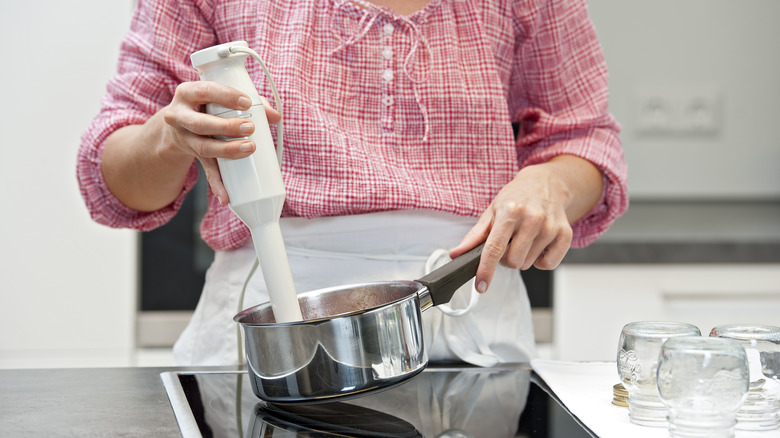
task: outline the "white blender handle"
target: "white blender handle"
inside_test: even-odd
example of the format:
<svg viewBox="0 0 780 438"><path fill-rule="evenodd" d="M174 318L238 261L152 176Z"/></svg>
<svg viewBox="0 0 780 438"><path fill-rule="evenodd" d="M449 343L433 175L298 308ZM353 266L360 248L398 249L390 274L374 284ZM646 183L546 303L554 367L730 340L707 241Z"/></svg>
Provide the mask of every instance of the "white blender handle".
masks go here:
<svg viewBox="0 0 780 438"><path fill-rule="evenodd" d="M281 176L280 167L283 150L283 124L279 123L278 150L274 146L273 141L263 105L263 101L257 91L244 65L247 56L251 55L259 60L268 77L274 93L274 97L281 113L281 102L270 74L258 55L243 40L219 45L196 52L191 55L192 64L198 72L202 80L218 82L232 87L248 95L252 101L252 106L246 111L236 110L213 103L206 104L206 111L210 114L222 117L241 117L250 119L255 126L255 131L249 138L255 142L256 150L251 156L240 159L217 159L231 206L234 210L241 205L263 199L279 198L283 201L285 194ZM250 228L254 225L245 221ZM280 204L278 215L282 214Z"/></svg>
<svg viewBox="0 0 780 438"><path fill-rule="evenodd" d="M250 138L256 145L256 151L248 157L237 159L218 159L221 176L230 200L230 208L249 228L272 305L276 322L286 322L299 321L303 319L295 290L279 222L285 198L285 191L280 168L283 150L282 146L283 126L282 121L278 126L278 146L275 150L263 103L244 65L247 56L251 55L260 63L266 74L272 89L278 110L282 112L281 102L269 71L260 57L243 41L236 41L207 48L191 54L191 62L203 80L219 82L239 90L248 95L252 101L252 107L246 111L238 111L213 103L206 104L207 113L223 117L245 117L251 119L256 128Z"/></svg>

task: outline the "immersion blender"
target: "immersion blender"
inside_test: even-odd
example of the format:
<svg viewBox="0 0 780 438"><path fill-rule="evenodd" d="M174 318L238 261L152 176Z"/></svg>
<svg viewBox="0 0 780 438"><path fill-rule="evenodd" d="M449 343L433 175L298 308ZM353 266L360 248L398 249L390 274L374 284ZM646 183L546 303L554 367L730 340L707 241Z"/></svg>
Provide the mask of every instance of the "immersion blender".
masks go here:
<svg viewBox="0 0 780 438"><path fill-rule="evenodd" d="M279 137L279 154L275 149L262 101L245 67L245 59L251 54L262 66L270 82L280 113L281 105L272 78L259 56L243 41L235 41L200 50L191 55L191 62L202 80L219 82L239 90L252 98L252 107L245 111L232 109L213 103L206 104L207 113L225 118L239 117L249 119L255 126L254 132L249 138L257 145L253 155L239 159L217 159L224 186L230 199L229 206L239 219L249 228L259 262L265 281L276 322L290 322L303 320L295 289L279 222L285 198L285 191L280 169L282 145L281 131Z"/></svg>

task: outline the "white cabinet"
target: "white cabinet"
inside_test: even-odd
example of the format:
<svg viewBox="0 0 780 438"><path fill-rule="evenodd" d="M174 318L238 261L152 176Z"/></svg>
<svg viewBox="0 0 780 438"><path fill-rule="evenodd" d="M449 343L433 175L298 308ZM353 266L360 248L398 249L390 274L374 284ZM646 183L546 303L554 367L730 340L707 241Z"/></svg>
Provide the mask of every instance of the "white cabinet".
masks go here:
<svg viewBox="0 0 780 438"><path fill-rule="evenodd" d="M614 360L621 327L628 322L642 320L671 320L691 323L699 327L703 335L707 335L713 326L726 323L760 323L780 326L780 264L715 264L699 265L677 264L562 264L553 273L553 357L562 360Z"/></svg>

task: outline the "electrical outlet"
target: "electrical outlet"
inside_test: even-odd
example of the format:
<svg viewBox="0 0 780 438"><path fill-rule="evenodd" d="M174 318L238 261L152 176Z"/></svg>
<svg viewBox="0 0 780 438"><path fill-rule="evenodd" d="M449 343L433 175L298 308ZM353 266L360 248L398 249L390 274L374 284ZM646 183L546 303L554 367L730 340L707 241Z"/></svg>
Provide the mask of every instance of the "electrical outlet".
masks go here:
<svg viewBox="0 0 780 438"><path fill-rule="evenodd" d="M722 117L722 100L719 92L715 90L691 87L642 89L637 92L635 105L636 111L635 127L638 133L645 135L711 135L719 133Z"/></svg>
<svg viewBox="0 0 780 438"><path fill-rule="evenodd" d="M685 133L700 134L712 134L717 133L720 127L721 119L721 99L717 93L699 92L694 92L683 95L684 99L680 103L680 130Z"/></svg>
<svg viewBox="0 0 780 438"><path fill-rule="evenodd" d="M639 93L637 109L638 110L637 119L637 130L642 133L657 134L668 133L674 131L673 124L675 120L675 104L668 94L650 91L644 91Z"/></svg>

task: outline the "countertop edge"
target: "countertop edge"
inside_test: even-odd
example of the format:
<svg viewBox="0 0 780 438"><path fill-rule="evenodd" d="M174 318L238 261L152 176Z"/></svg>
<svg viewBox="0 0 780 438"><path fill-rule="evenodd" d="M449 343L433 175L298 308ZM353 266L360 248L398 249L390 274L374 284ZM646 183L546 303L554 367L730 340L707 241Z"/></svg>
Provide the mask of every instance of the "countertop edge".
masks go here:
<svg viewBox="0 0 780 438"><path fill-rule="evenodd" d="M667 263L672 264L763 264L780 263L780 242L761 243L755 242L640 242L613 242L595 243L585 248L572 248L563 259L562 264L646 264L650 263L659 264Z"/></svg>

